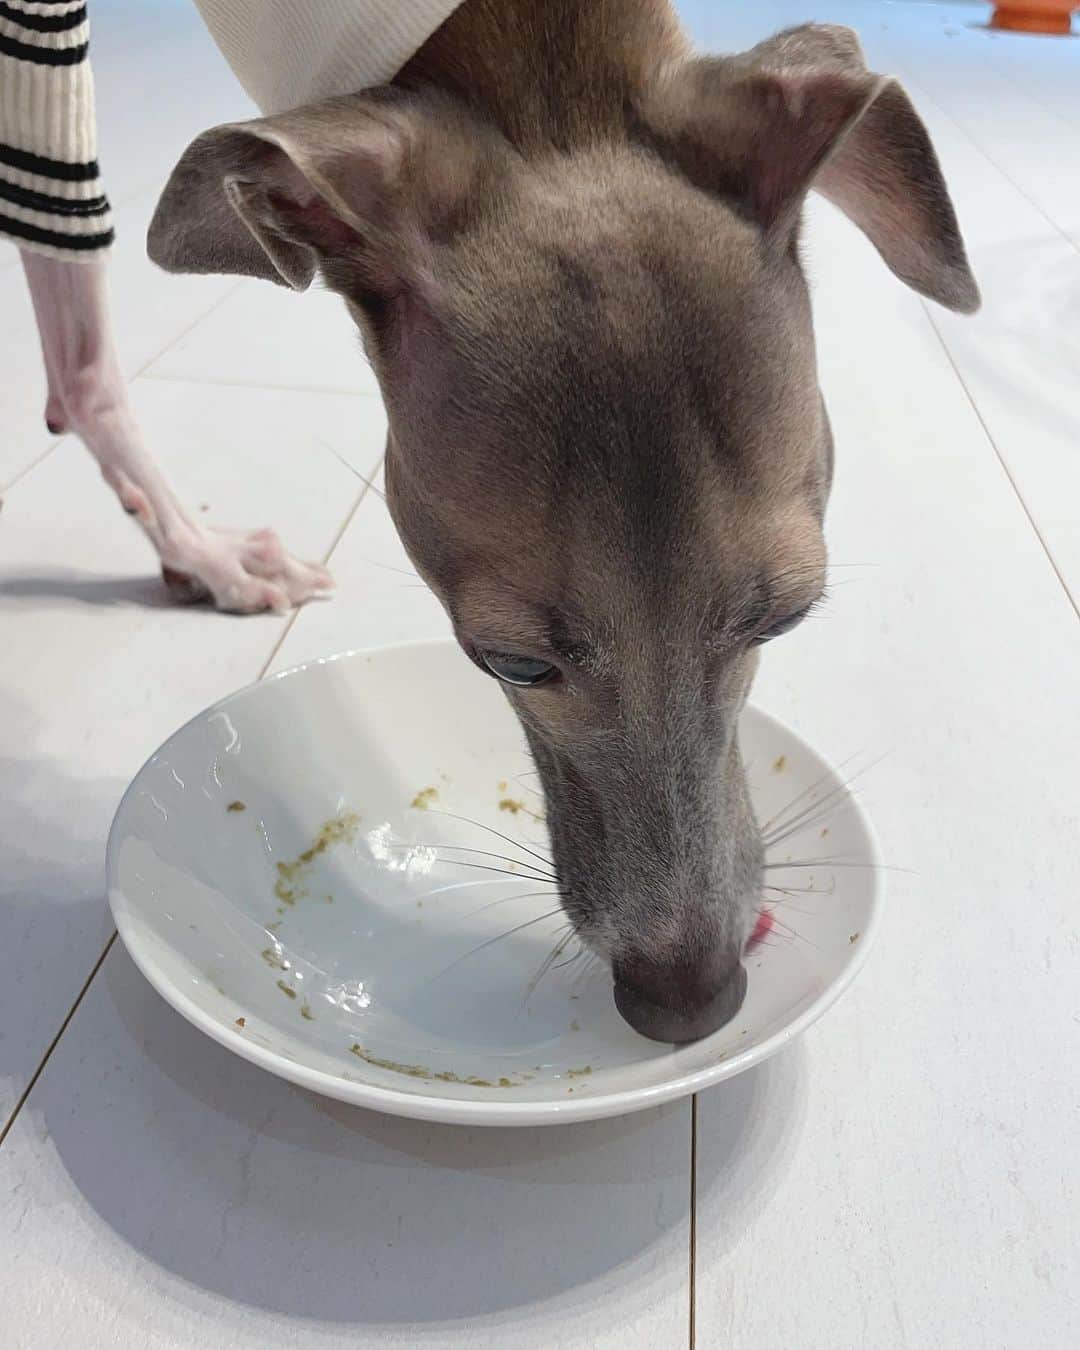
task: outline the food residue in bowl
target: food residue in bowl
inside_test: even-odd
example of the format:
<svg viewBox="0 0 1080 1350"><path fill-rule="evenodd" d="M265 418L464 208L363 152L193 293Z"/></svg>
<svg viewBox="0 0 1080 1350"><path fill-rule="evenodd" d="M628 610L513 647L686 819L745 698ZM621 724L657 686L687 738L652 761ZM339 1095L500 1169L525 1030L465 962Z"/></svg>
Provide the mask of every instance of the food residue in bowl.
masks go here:
<svg viewBox="0 0 1080 1350"><path fill-rule="evenodd" d="M855 944L859 939L861 935L859 931L855 931L849 935L849 944Z"/></svg>
<svg viewBox="0 0 1080 1350"><path fill-rule="evenodd" d="M781 755L773 762L773 771L778 773L783 771L785 769L787 761L785 755Z"/></svg>
<svg viewBox="0 0 1080 1350"><path fill-rule="evenodd" d="M284 980L280 979L277 982L277 986L289 999L295 999L297 996L296 990L289 986Z"/></svg>
<svg viewBox="0 0 1080 1350"><path fill-rule="evenodd" d="M246 804L239 800L234 800L229 803L226 808L226 811L234 813L238 812L242 812L246 810Z"/></svg>
<svg viewBox="0 0 1080 1350"><path fill-rule="evenodd" d="M546 818L543 814L534 810L524 801L508 797L504 797L498 801L498 810L516 816L522 813L543 824Z"/></svg>
<svg viewBox="0 0 1080 1350"><path fill-rule="evenodd" d="M273 969L286 970L290 969L290 963L285 959L281 950L279 947L269 947L262 950L260 954L264 962Z"/></svg>
<svg viewBox="0 0 1080 1350"><path fill-rule="evenodd" d="M461 1076L450 1070L437 1071L421 1065L404 1063L374 1055L355 1042L350 1048L350 1052L366 1062L376 1067L417 1079L488 1088L504 1088L518 1085L509 1077L503 1076L494 1081L474 1076ZM520 1074L520 1081L524 1081L532 1077L528 1074Z"/></svg>
<svg viewBox="0 0 1080 1350"><path fill-rule="evenodd" d="M306 1020L314 1020L314 1016L308 1003L306 1001L301 1004L300 1011L300 1015Z"/></svg>
<svg viewBox="0 0 1080 1350"><path fill-rule="evenodd" d="M235 1018L235 1025L242 1029L246 1026L246 1019L242 1016Z"/></svg>
<svg viewBox="0 0 1080 1350"><path fill-rule="evenodd" d="M425 810L429 809L431 805L439 799L439 792L437 788L433 786L428 786L418 791L414 797L411 803L412 808L421 810Z"/></svg>
<svg viewBox="0 0 1080 1350"><path fill-rule="evenodd" d="M294 906L298 899L307 898L309 893L301 883L305 869L320 855L326 852L333 844L353 842L361 819L355 812L346 811L324 823L309 849L304 850L293 862L278 862L276 866L278 877L274 887L275 896L287 906Z"/></svg>

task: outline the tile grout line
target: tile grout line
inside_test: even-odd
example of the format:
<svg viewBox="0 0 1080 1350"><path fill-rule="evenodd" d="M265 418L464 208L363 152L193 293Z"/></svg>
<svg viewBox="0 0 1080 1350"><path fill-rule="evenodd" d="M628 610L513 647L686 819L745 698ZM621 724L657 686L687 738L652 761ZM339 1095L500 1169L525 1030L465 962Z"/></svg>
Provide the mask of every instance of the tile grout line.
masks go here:
<svg viewBox="0 0 1080 1350"><path fill-rule="evenodd" d="M138 368L128 380L129 386L146 372L150 366L160 359L204 320L215 312L240 289L243 283L240 278L207 309L183 328L180 332L170 339Z"/></svg>
<svg viewBox="0 0 1080 1350"><path fill-rule="evenodd" d="M239 289L242 283L238 280L206 310L188 324L164 346L158 349L129 376L124 374L124 385L130 390L136 381L143 377L148 368L168 352L174 344L189 334L197 325L214 312ZM0 493L6 493L36 469L70 435L79 441L78 432L66 431L54 439L40 454L5 483L0 485Z"/></svg>
<svg viewBox="0 0 1080 1350"><path fill-rule="evenodd" d="M362 485L355 500L350 507L321 560L324 566L328 565L336 549L370 489L370 482L366 479L361 479ZM280 651L302 611L303 606L293 609L288 619L260 670L256 682L263 680L277 655ZM374 467L371 477L375 477L382 459L381 455ZM331 604L335 596L331 595L328 599Z"/></svg>
<svg viewBox="0 0 1080 1350"><path fill-rule="evenodd" d="M7 1120L0 1127L0 1147L4 1143L60 1041L116 941L118 934L114 928L94 965L17 1101ZM370 489L370 482L363 478L361 488L321 558L324 565L328 564ZM301 608L294 608L260 668L255 682L263 680L301 613ZM380 456L373 467L371 478L376 476L384 456Z"/></svg>
<svg viewBox="0 0 1080 1350"><path fill-rule="evenodd" d="M0 1129L0 1146L2 1146L25 1104L43 1072L53 1052L74 1016L114 943L118 934L114 929L60 1026L23 1091L19 1097L9 1117Z"/></svg>
<svg viewBox="0 0 1080 1350"><path fill-rule="evenodd" d="M920 301L927 320L984 433L1013 492L1065 596L1076 616L1080 621L1080 601L1074 596L1059 567L1057 562L1018 485L1003 454L957 364L950 349L925 301Z"/></svg>
<svg viewBox="0 0 1080 1350"><path fill-rule="evenodd" d="M690 1178L689 1249L689 1350L696 1350L696 1259L697 1237L697 1206L696 1202L697 1178L698 1106L698 1096L695 1092L691 1098Z"/></svg>
<svg viewBox="0 0 1080 1350"><path fill-rule="evenodd" d="M1065 128L1074 135L1080 128L1076 117L1064 115L1054 106L1037 95L1032 93L1002 66L996 63L989 63L989 69L1000 79L1021 94L1032 107L1062 123Z"/></svg>

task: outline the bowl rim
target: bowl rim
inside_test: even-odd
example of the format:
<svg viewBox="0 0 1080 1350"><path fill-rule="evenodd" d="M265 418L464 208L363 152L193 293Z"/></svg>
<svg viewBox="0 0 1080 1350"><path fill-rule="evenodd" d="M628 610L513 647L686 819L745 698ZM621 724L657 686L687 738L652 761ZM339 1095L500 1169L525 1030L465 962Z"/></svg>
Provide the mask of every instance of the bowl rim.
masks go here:
<svg viewBox="0 0 1080 1350"><path fill-rule="evenodd" d="M866 963L883 921L885 884L878 833L856 794L847 786L849 809L855 813L869 843L871 888L869 915L847 965L793 1020L756 1045L659 1083L563 1100L539 1101L478 1100L430 1095L347 1078L307 1066L260 1045L201 1009L191 997L168 980L141 946L132 917L134 909L116 880L122 820L146 770L191 727L240 699L326 665L390 651L458 648L452 639L418 639L358 647L312 659L252 681L187 719L144 761L125 790L113 816L106 845L106 886L113 922L127 952L150 986L181 1016L220 1045L261 1068L317 1094L382 1113L437 1123L496 1127L558 1124L612 1117L674 1101L724 1081L771 1058L823 1016L847 990ZM753 714L781 731L843 781L836 765L789 726L751 702Z"/></svg>

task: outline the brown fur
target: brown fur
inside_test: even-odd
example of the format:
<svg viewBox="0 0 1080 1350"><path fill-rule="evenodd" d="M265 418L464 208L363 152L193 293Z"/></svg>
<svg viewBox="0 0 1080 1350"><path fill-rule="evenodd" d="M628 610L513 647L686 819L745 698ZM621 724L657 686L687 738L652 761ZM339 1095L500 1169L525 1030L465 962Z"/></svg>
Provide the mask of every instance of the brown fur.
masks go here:
<svg viewBox="0 0 1080 1350"><path fill-rule="evenodd" d="M961 310L978 302L951 206L929 140L899 87L866 71L853 35L835 28L796 29L735 58L694 57L663 0L467 0L401 73L395 86L208 133L191 147L167 188L150 231L153 256L175 269L244 271L303 286L316 272L345 298L362 329L389 411L388 503L410 556L450 613L462 647L482 669L506 653L549 665L556 678L535 688L507 687L542 776L564 906L581 939L611 961L619 1009L644 1034L677 1041L706 1033L734 1014L746 986L740 956L760 895L762 852L738 750L736 727L763 640L797 621L823 588L825 553L821 526L832 470L832 442L817 383L809 301L797 254L798 219L806 190L820 186L867 232L888 264L915 288Z"/></svg>

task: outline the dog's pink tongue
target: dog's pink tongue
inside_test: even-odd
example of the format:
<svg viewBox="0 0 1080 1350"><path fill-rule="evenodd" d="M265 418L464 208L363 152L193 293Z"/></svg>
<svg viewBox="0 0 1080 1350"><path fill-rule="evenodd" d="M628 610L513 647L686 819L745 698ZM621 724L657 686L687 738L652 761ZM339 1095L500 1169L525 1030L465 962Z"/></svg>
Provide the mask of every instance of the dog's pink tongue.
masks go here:
<svg viewBox="0 0 1080 1350"><path fill-rule="evenodd" d="M747 944L747 949L752 949L762 941L773 928L773 919L770 911L763 909L759 913L756 923Z"/></svg>

